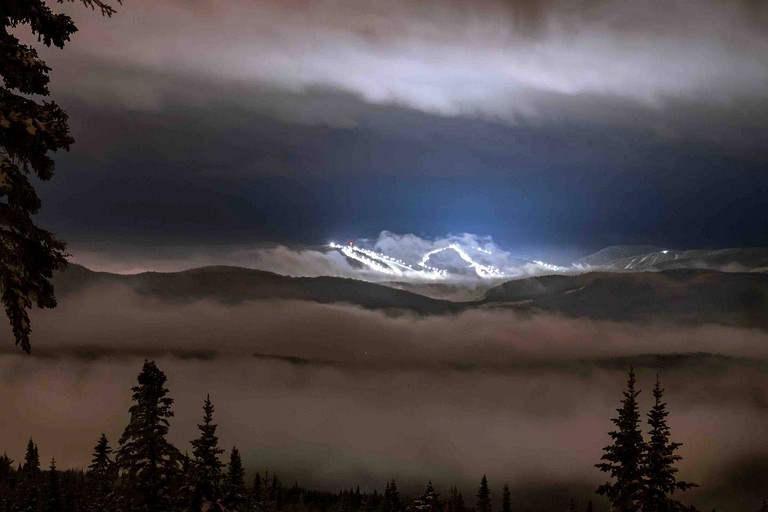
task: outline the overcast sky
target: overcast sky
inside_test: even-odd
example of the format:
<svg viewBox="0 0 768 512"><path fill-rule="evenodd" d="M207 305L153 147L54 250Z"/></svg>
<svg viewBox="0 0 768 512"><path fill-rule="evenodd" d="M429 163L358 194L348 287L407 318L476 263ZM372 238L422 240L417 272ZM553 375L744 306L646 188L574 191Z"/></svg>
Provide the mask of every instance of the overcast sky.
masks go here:
<svg viewBox="0 0 768 512"><path fill-rule="evenodd" d="M42 187L44 206L40 221L71 242L72 251L133 251L179 244L207 247L269 242L308 244L376 235L383 230L433 237L465 231L490 236L504 248L548 247L585 253L609 244L648 243L681 248L768 245L768 172L768 12L762 1L626 2L606 0L556 1L299 1L129 0L111 20L76 5L65 6L81 28L67 49L43 52L53 69L53 96L68 110L77 145L59 157L56 178Z"/></svg>

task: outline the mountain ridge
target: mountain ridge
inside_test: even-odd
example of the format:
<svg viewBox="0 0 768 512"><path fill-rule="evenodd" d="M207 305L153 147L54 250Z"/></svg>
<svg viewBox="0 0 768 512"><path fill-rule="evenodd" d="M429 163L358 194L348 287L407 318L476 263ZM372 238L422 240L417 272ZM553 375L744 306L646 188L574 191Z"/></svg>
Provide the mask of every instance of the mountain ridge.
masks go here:
<svg viewBox="0 0 768 512"><path fill-rule="evenodd" d="M54 281L59 296L64 298L97 285L127 285L139 295L154 297L170 303L184 303L201 300L213 300L227 305L262 300L294 300L327 304L346 304L387 312L406 311L420 315L444 315L473 310L494 309L522 313L551 313L569 317L602 320L691 324L715 324L768 330L768 274L722 272L704 269L676 269L654 272L589 272L572 275L549 275L508 281L487 290L481 299L461 302L441 300L381 284L336 277L291 277L258 270L228 266L203 267L177 272L149 272L127 275L93 271L73 263L69 269L56 275Z"/></svg>

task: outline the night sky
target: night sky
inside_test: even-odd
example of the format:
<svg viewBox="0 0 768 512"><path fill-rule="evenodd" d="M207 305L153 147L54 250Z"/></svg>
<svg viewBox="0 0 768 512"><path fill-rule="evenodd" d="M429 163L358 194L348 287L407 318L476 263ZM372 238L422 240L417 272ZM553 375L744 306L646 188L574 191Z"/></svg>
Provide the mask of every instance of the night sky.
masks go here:
<svg viewBox="0 0 768 512"><path fill-rule="evenodd" d="M317 1L130 1L110 20L82 8L69 7L81 30L65 51L49 50L43 54L53 69L53 96L68 110L77 145L57 158L57 177L41 187L44 204L40 222L70 242L71 251L142 251L163 246L217 247L265 242L311 245L379 234L383 230L429 237L465 232L487 235L506 248L548 247L583 254L607 245L647 243L680 248L706 248L768 245L768 15L760 2L669 2L653 9L645 2L473 1L387 2Z"/></svg>

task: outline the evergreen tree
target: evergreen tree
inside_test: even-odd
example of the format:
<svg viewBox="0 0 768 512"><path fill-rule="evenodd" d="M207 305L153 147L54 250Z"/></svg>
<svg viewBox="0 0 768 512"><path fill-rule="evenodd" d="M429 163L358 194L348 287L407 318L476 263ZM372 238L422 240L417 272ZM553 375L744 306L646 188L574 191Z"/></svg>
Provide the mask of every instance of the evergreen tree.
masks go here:
<svg viewBox="0 0 768 512"><path fill-rule="evenodd" d="M282 511L282 487L278 478L276 474L273 475L270 492L270 499L273 504L273 509L276 511ZM350 490L350 495L352 494Z"/></svg>
<svg viewBox="0 0 768 512"><path fill-rule="evenodd" d="M192 482L193 488L192 493L191 512L208 511L217 512L222 510L222 493L221 486L223 465L219 459L219 455L225 451L219 447L216 432L217 425L213 423L213 416L214 408L210 400L210 396L207 396L203 407L204 414L203 423L198 425L200 432L200 437L192 441L193 449L192 474Z"/></svg>
<svg viewBox="0 0 768 512"><path fill-rule="evenodd" d="M393 479L389 482L388 482L385 488L383 499L383 512L399 512L401 507L400 503L399 492L395 480Z"/></svg>
<svg viewBox="0 0 768 512"><path fill-rule="evenodd" d="M68 148L74 142L69 132L66 113L54 102L41 101L36 98L49 96L49 69L34 47L24 44L13 34L14 28L26 25L43 45L63 48L77 29L69 15L53 13L44 0L1 0L0 5L0 282L1 300L11 325L16 345L30 353L30 322L28 311L33 307L50 308L56 305L51 279L55 270L62 269L66 264L65 244L33 222L32 217L41 208L41 202L29 177L32 173L40 180L47 181L53 177L54 162L49 153ZM114 9L100 0L81 0L84 4L101 9L103 14L111 15Z"/></svg>
<svg viewBox="0 0 768 512"><path fill-rule="evenodd" d="M438 495L434 489L431 481L429 481L428 485L423 494L422 494L411 504L410 509L413 512L438 512L439 508Z"/></svg>
<svg viewBox="0 0 768 512"><path fill-rule="evenodd" d="M681 504L670 497L677 490L684 491L697 485L677 480L675 474L678 470L674 467L674 463L682 459L675 453L682 443L670 442L670 429L667 423L668 412L665 404L662 400L664 390L661 388L657 374L657 378L653 393L654 399L654 406L648 414L649 440L645 446L644 461L645 478L643 492L643 510L658 512L667 512L682 508Z"/></svg>
<svg viewBox="0 0 768 512"><path fill-rule="evenodd" d="M38 448L34 441L30 438L27 445L24 462L21 468L22 472L31 475L37 475L40 470L40 462Z"/></svg>
<svg viewBox="0 0 768 512"><path fill-rule="evenodd" d="M257 472L254 478L249 499L249 506L248 508L249 512L263 511L263 508L261 504L262 500L262 488L261 477L259 473Z"/></svg>
<svg viewBox="0 0 768 512"><path fill-rule="evenodd" d="M18 487L15 494L15 510L22 512L38 512L41 500L40 485L40 478L41 474L38 447L31 438L27 445L24 461L19 469L18 476Z"/></svg>
<svg viewBox="0 0 768 512"><path fill-rule="evenodd" d="M765 499L764 501L763 499L761 507L759 512L768 512L768 503Z"/></svg>
<svg viewBox="0 0 768 512"><path fill-rule="evenodd" d="M112 450L104 433L102 433L94 449L91 463L88 468L87 476L89 485L88 510L95 512L111 508L111 500L117 475L117 469L115 464L111 458Z"/></svg>
<svg viewBox="0 0 768 512"><path fill-rule="evenodd" d="M5 512L9 510L13 499L13 481L15 478L15 472L13 468L13 460L8 457L5 452L0 458L0 511Z"/></svg>
<svg viewBox="0 0 768 512"><path fill-rule="evenodd" d="M172 508L175 486L179 470L180 455L178 451L166 438L169 428L169 420L173 415L171 406L174 400L166 396L169 390L164 387L167 377L152 361L146 361L138 378L139 385L132 388L134 405L130 409L130 420L119 441L120 445L115 458L122 477L122 486L119 507L132 512L166 512Z"/></svg>
<svg viewBox="0 0 768 512"><path fill-rule="evenodd" d="M254 481L252 492L252 512L274 512L275 508L275 504L274 497L267 472L262 480L258 473Z"/></svg>
<svg viewBox="0 0 768 512"><path fill-rule="evenodd" d="M52 458L49 470L49 476L47 490L47 497L43 511L46 512L61 512L61 497L59 485L58 474L55 464L55 460Z"/></svg>
<svg viewBox="0 0 768 512"><path fill-rule="evenodd" d="M449 490L449 494L446 508L446 512L465 512L465 507L463 497L461 493L456 486L451 486Z"/></svg>
<svg viewBox="0 0 768 512"><path fill-rule="evenodd" d="M594 509L593 502L590 500L587 505L586 512L594 512Z"/></svg>
<svg viewBox="0 0 768 512"><path fill-rule="evenodd" d="M617 409L618 417L611 419L618 429L609 433L613 443L603 449L604 453L601 459L606 462L594 465L601 470L608 473L612 480L601 485L597 488L597 493L606 496L611 504L613 510L617 512L635 512L640 510L644 483L643 458L643 438L640 429L640 416L637 400L640 391L635 389L635 374L631 369L628 376L628 382L621 408Z"/></svg>
<svg viewBox="0 0 768 512"><path fill-rule="evenodd" d="M577 508L575 500L572 498L571 497L569 504L569 512L577 512Z"/></svg>
<svg viewBox="0 0 768 512"><path fill-rule="evenodd" d="M360 502L359 511L362 512L372 512L372 508L371 503L373 499L373 498L366 493L362 497Z"/></svg>
<svg viewBox="0 0 768 512"><path fill-rule="evenodd" d="M230 458L225 476L224 493L224 509L229 512L240 512L245 509L247 502L247 493L244 481L244 470L239 452L236 447L233 447L230 454Z"/></svg>
<svg viewBox="0 0 768 512"><path fill-rule="evenodd" d="M477 499L476 512L491 512L491 500L490 493L487 481L486 475L483 475L479 489L477 495L476 494Z"/></svg>
<svg viewBox="0 0 768 512"><path fill-rule="evenodd" d="M509 486L506 482L503 487L502 504L502 512L511 512L511 495Z"/></svg>

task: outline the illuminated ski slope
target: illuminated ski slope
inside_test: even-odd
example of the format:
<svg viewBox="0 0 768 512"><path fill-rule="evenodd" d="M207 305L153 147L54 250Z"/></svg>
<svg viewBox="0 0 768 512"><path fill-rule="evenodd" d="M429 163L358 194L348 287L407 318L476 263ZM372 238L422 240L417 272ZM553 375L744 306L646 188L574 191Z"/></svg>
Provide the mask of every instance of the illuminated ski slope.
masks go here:
<svg viewBox="0 0 768 512"><path fill-rule="evenodd" d="M511 268L510 273L491 265L477 261L494 255L491 251L478 247L463 247L457 243L450 243L444 247L431 250L423 254L419 262L413 264L375 251L358 246L351 242L346 245L330 242L329 247L337 250L349 258L362 264L365 269L378 273L400 278L423 280L446 280L454 278L460 278L467 279L467 275L459 269L458 272L434 266L429 262L434 256L445 251L453 251L463 260L476 276L482 279L502 279L520 275L515 268ZM566 269L541 261L523 259L523 264L532 265L544 271L562 271ZM473 258L475 252L479 253Z"/></svg>
<svg viewBox="0 0 768 512"><path fill-rule="evenodd" d="M331 242L329 246L340 251L346 256L361 263L371 270L378 272L395 276L403 276L434 280L443 279L449 276L447 271L423 265L421 269L417 269L400 260L363 248L358 247L352 244L348 245L342 245Z"/></svg>
<svg viewBox="0 0 768 512"><path fill-rule="evenodd" d="M504 277L504 273L494 267L484 265L473 260L459 245L454 243L442 248L437 249L427 252L423 257L419 265L424 267L431 257L433 255L446 250L452 250L456 252L460 258L469 264L470 268L473 268L479 277L484 278L499 278ZM476 250L487 254L491 254L490 251L486 251L477 247Z"/></svg>

